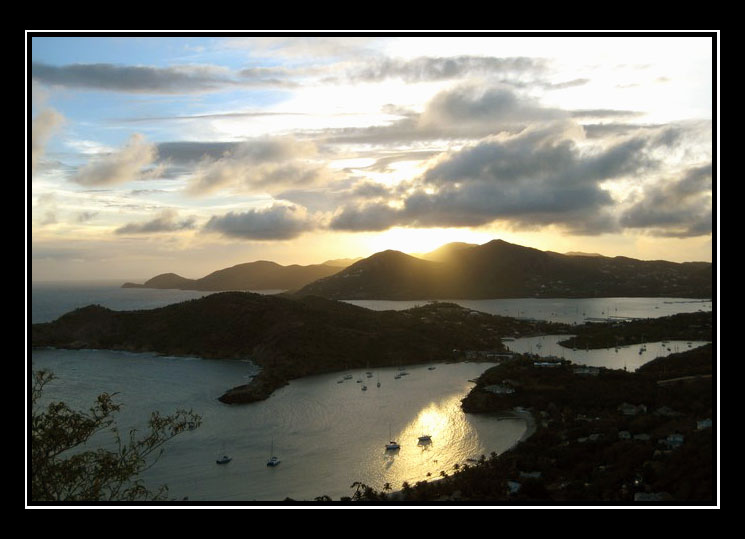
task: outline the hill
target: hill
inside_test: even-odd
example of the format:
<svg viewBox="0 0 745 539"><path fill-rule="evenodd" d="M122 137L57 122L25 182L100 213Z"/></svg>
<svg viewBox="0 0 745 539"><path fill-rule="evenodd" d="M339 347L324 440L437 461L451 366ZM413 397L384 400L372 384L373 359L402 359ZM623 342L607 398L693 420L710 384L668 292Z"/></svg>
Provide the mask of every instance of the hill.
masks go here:
<svg viewBox="0 0 745 539"><path fill-rule="evenodd" d="M399 299L447 297L436 293L440 292L440 284L447 282L447 267L441 263L428 261L393 250L387 250L373 255L354 264L333 275L312 283L302 288L297 294L304 295L317 295L333 299Z"/></svg>
<svg viewBox="0 0 745 539"><path fill-rule="evenodd" d="M440 261L423 260L394 251L385 251L358 262L334 275L310 284L300 290L299 294L314 294L336 299L425 299L440 298L477 299L532 297L679 297L703 298L712 297L712 264L703 262L677 263L662 261L645 261L622 257L584 256L567 255L520 246L500 240L494 240L482 245L456 244L438 249L432 257Z"/></svg>
<svg viewBox="0 0 745 539"><path fill-rule="evenodd" d="M125 283L123 288L147 288L213 291L244 290L295 290L318 279L331 275L339 271L340 267L332 265L322 264L303 266L297 265L284 266L270 261L257 261L237 265L213 272L206 276L199 279L188 279L173 273L162 274L150 279L143 284Z"/></svg>
<svg viewBox="0 0 745 539"><path fill-rule="evenodd" d="M247 402L264 399L274 390L293 378L356 367L374 367L451 360L453 349L504 350L499 336L534 332L541 328L546 332L569 331L565 326L521 321L478 313L447 303L438 303L403 311L374 311L314 296L300 297L269 296L242 292L222 292L185 302L151 310L117 311L94 305L75 310L50 323L34 324L31 331L31 345L76 349L92 348L161 353L168 355L231 359L250 359L263 368L261 372L250 384L227 392L222 398L225 402Z"/></svg>
<svg viewBox="0 0 745 539"><path fill-rule="evenodd" d="M425 260L445 262L451 260L460 250L473 248L478 246L477 244L473 244L461 242L452 242L439 247L439 248L427 253L412 255Z"/></svg>

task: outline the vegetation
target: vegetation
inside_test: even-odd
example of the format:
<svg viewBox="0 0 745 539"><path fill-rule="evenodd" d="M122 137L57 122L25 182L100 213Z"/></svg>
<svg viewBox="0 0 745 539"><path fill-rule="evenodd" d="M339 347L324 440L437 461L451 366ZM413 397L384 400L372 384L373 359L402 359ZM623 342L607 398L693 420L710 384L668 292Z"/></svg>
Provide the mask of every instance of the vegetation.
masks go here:
<svg viewBox="0 0 745 539"><path fill-rule="evenodd" d="M715 503L716 482L714 433L710 424L714 411L714 390L710 375L713 369L713 346L657 359L652 366L634 373L604 369L590 375L567 362L551 367L535 365L534 358L520 357L487 370L463 403L465 411L499 412L518 406L529 408L536 421L535 433L504 454L481 458L479 462L462 466L438 480L403 486L396 499L405 501L492 502L511 504L589 503ZM353 499L377 500L381 493L363 486L357 488ZM492 394L487 388L496 383L509 384L516 390L512 393ZM672 371L677 378L665 378Z"/></svg>
<svg viewBox="0 0 745 539"><path fill-rule="evenodd" d="M148 422L149 431L141 437L132 429L124 439L115 425L114 415L122 406L113 401L113 395L100 394L88 412L74 411L64 402L52 402L43 408L40 403L44 388L54 377L51 372L43 370L33 373L31 396L32 409L30 425L31 437L30 486L30 498L32 502L147 501L166 499L167 487L163 486L156 490L147 489L138 476L157 462L167 441L185 431L200 426L200 417L190 411L179 410L173 416L163 416L154 411ZM96 435L108 430L114 435L113 449L85 449L86 444Z"/></svg>
<svg viewBox="0 0 745 539"><path fill-rule="evenodd" d="M675 263L663 261L644 261L623 257L571 256L519 246L498 240L481 245L456 244L449 248L445 246L426 260L395 251L379 252L337 273L309 284L297 292L338 299L394 299L401 300L439 298L484 299L530 297L676 297L709 298L712 294L712 263Z"/></svg>
<svg viewBox="0 0 745 539"><path fill-rule="evenodd" d="M247 386L241 386L223 396L223 402L249 402L266 398L277 388L298 377L365 366L376 367L460 359L460 350L487 350L505 352L501 336L568 331L569 326L525 321L477 313L450 303L435 303L404 311L374 311L323 298L266 296L244 292L224 292L161 308L144 311L118 312L98 306L90 306L68 313L54 322L34 325L31 332L32 345L36 346L112 349L212 358L249 358L262 367L261 373Z"/></svg>
<svg viewBox="0 0 745 539"><path fill-rule="evenodd" d="M571 331L576 336L559 343L566 347L586 348L605 348L665 340L692 340L711 341L713 334L712 312L696 312L694 313L685 313L664 317L609 323L589 323L578 326Z"/></svg>

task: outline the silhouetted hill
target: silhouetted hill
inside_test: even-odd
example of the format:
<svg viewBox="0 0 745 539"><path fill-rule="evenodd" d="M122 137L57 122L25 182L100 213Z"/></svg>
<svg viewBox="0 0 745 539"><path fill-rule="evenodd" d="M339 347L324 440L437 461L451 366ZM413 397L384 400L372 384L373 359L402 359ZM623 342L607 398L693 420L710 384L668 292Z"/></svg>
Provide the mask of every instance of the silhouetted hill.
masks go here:
<svg viewBox="0 0 745 539"><path fill-rule="evenodd" d="M300 290L299 294L314 294L336 299L420 299L443 298L474 299L536 297L712 297L712 263L676 263L664 261L643 261L624 257L572 256L520 246L499 239L477 246L460 244L440 250L440 263L418 259L393 251L386 251L367 258L334 275L310 284Z"/></svg>
<svg viewBox="0 0 745 539"><path fill-rule="evenodd" d="M316 280L338 272L340 267L323 264L303 266L297 265L284 266L270 261L258 261L236 265L232 267L219 270L199 279L188 279L173 273L159 275L140 285L132 283L125 283L123 287L174 289L208 291L249 290L294 290Z"/></svg>
<svg viewBox="0 0 745 539"><path fill-rule="evenodd" d="M427 253L413 255L419 258L426 260L441 262L446 262L452 259L452 257L462 250L477 247L477 244L473 244L461 242L451 242Z"/></svg>
<svg viewBox="0 0 745 539"><path fill-rule="evenodd" d="M374 311L314 296L302 297L267 296L245 292L224 292L156 309L136 311L115 311L95 305L75 310L50 323L34 324L31 329L31 345L78 349L111 349L210 358L249 358L263 368L252 384L235 389L223 397L224 402L248 402L265 398L275 389L293 378L356 367L371 367L409 364L452 359L452 349L504 350L499 336L534 332L541 328L546 332L569 331L566 326L521 321L479 313L448 303L438 303L403 311Z"/></svg>
<svg viewBox="0 0 745 539"><path fill-rule="evenodd" d="M444 273L447 269L440 263L427 261L393 250L387 250L373 255L354 264L333 275L307 285L298 292L302 295L317 295L334 299L401 299L439 297L443 296L431 295L433 291L439 290L438 286L446 281Z"/></svg>
<svg viewBox="0 0 745 539"><path fill-rule="evenodd" d="M356 258L345 258L328 260L321 263L324 265L337 267L342 268L347 267L363 259L360 257Z"/></svg>

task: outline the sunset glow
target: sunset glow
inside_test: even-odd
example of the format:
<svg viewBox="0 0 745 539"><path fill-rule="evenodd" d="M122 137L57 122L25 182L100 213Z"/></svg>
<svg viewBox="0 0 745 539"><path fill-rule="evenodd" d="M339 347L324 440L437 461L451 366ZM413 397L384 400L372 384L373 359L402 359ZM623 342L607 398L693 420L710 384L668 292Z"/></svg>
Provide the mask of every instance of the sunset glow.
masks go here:
<svg viewBox="0 0 745 539"><path fill-rule="evenodd" d="M605 36L407 35L245 36L144 34L137 36L33 33L27 47L28 139L27 198L32 280L134 279L170 272L196 277L243 261L272 260L282 264L313 264L336 258L365 257L387 249L423 254L449 242L484 243L497 238L542 250L575 251L681 261L712 261L716 176L712 36Z"/></svg>

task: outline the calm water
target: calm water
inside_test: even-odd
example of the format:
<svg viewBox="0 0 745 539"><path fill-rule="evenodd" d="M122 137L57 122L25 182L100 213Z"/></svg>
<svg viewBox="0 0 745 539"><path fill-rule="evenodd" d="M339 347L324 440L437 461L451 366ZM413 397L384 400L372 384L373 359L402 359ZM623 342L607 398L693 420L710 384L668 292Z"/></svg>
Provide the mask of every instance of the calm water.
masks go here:
<svg viewBox="0 0 745 539"><path fill-rule="evenodd" d="M558 357L569 360L576 364L634 371L644 364L658 357L665 357L671 354L696 348L709 343L705 341L675 341L655 342L604 349L575 349L564 347L558 343L567 339L571 335L547 335L543 336L521 338L503 343L512 351L519 353L529 353L544 357Z"/></svg>
<svg viewBox="0 0 745 539"><path fill-rule="evenodd" d="M326 495L336 499L353 494L350 485L357 480L380 489L388 482L395 491L404 483L433 478L483 454L502 453L527 433L528 423L523 418L468 415L461 412L460 403L472 384L468 380L476 377L493 364L481 363L439 364L433 371L424 366L409 367L407 375L395 380L398 369L377 369L369 379L362 371L348 371L354 378L338 383L344 373L311 377L292 382L262 402L240 406L224 405L215 399L227 388L246 382L258 370L249 362L156 357L152 355L89 350L85 351L39 350L33 352L32 367L52 369L59 379L48 386L46 396L81 409L88 406L99 392L118 392L117 401L125 404L117 422L121 428L140 427L153 409L169 414L186 404L204 418L201 427L169 441L164 456L145 476L148 486L169 485L169 496L178 499L188 496L191 501L280 501L288 497L300 500ZM265 466L272 445L282 464L275 468ZM385 451L389 434L401 444L401 450ZM219 465L214 461L225 452L234 458L228 465ZM433 436L430 445L419 445L418 437L424 433ZM355 380L361 377L368 384L365 392Z"/></svg>
<svg viewBox="0 0 745 539"><path fill-rule="evenodd" d="M654 318L683 313L712 310L712 299L703 300L683 298L563 298L518 298L513 299L455 300L439 300L452 302L467 308L496 315L573 324L581 324L587 321L604 319L617 320L640 318ZM349 303L374 310L401 310L426 304L430 301L345 300Z"/></svg>
<svg viewBox="0 0 745 539"><path fill-rule="evenodd" d="M203 291L147 289L135 288L121 288L122 280L101 282L35 283L31 284L29 305L32 323L49 322L72 310L93 304L98 304L114 310L127 310L150 309L198 298L214 293ZM281 292L280 290L256 291L254 292L271 294Z"/></svg>
<svg viewBox="0 0 745 539"><path fill-rule="evenodd" d="M95 350L34 350L29 359L33 369L48 368L59 378L48 387L47 396L86 410L98 393L113 392L124 405L117 422L123 432L128 426L141 427L153 409L165 414L189 407L203 417L202 427L170 441L164 456L144 477L151 487L168 484L171 498L210 501L279 501L289 497L308 500L325 494L335 499L353 494L350 485L357 480L379 489L388 482L395 491L402 483L434 478L481 455L505 451L529 431L528 419L507 414L501 417L463 414L459 405L475 378L493 364L473 363L410 367L407 375L395 380L396 369L377 369L369 379L360 371L349 371L353 378L338 384L343 373L310 377L295 381L274 393L267 401L241 406L227 406L216 400L226 389L248 382L258 370L250 361L203 360ZM495 314L574 323L584 322L586 318L643 318L712 309L712 302L674 298L614 298L610 299L565 299L455 300L465 307ZM122 289L119 283L33 284L29 304L32 322L50 321L73 309L94 303L118 310L148 309L200 297L207 292L170 290ZM647 344L647 351L640 355L637 347L592 351L572 351L556 344L567 336L548 336L507 342L511 350L560 356L582 364L633 369L659 355L687 348L687 343ZM371 309L402 309L427 302L349 301ZM275 468L265 466L272 444L282 464ZM390 433L403 447L394 453L384 449ZM234 458L228 465L217 465L215 460L225 452ZM424 433L432 436L432 444L418 445L417 438ZM365 381L369 389L362 392L358 377Z"/></svg>

